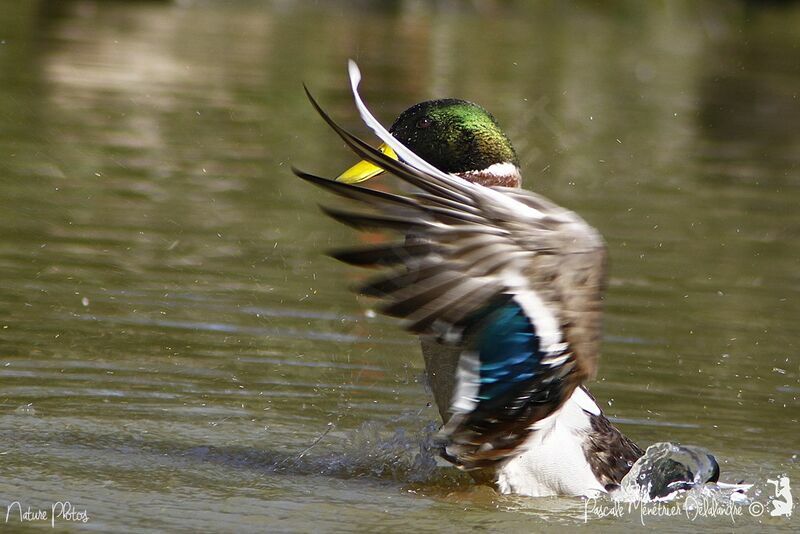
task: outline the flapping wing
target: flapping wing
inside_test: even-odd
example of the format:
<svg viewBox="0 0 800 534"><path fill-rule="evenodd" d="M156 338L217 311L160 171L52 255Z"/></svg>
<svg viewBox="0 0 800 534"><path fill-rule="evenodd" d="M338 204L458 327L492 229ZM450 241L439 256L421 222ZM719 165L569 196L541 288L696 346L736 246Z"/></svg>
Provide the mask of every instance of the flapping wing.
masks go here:
<svg viewBox="0 0 800 534"><path fill-rule="evenodd" d="M408 196L395 195L324 179L294 169L298 176L332 192L372 208L368 214L324 208L328 215L357 229L390 229L405 235L405 239L392 244L350 249L333 253L336 258L355 265L392 268L360 288L360 292L383 299L382 312L403 319L407 330L457 345L461 351L452 408L453 416L442 430L446 458L465 469L486 467L514 455L533 429L533 424L556 411L578 386L595 373L600 338L601 296L604 274L605 249L601 236L578 216L537 195L521 190L501 190L474 184L430 166L393 138L367 110L357 93L358 69L351 64L353 89L362 118L403 160L395 161L338 126L308 94L314 107L355 153L422 191Z"/></svg>

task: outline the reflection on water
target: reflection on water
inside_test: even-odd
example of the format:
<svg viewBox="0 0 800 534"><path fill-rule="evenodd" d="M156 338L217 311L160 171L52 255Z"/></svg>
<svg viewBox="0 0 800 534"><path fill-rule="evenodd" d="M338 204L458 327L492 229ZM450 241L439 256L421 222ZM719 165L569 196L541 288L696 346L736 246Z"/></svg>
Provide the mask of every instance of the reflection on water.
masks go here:
<svg viewBox="0 0 800 534"><path fill-rule="evenodd" d="M334 530L373 524L421 529L470 527L488 521L499 530L527 531L544 521L570 529L583 518L580 500L504 498L474 487L454 470L435 466L429 445L437 414L421 381L422 362L415 342L347 290L363 275L323 257L322 251L354 239L348 230L330 224L315 206L326 198L290 175L290 164L332 175L353 161L312 112L301 91L304 80L343 123L357 126L347 89L344 60L354 56L363 68L365 99L385 122L418 100L446 96L472 99L494 112L521 153L526 185L579 212L607 237L612 262L603 362L592 392L640 445L666 440L705 446L720 460L723 481L747 480L765 501L772 491L765 481L784 473L798 480L798 351L800 194L800 119L799 6L709 2L575 4L482 1L463 4L412 2L124 2L27 0L0 5L0 302L0 453L4 470L0 496L42 508L61 498L88 509L93 528ZM630 517L592 521L599 528L639 523ZM682 530L687 523L652 518L663 529ZM788 522L763 518L772 527L790 529ZM693 526L718 529L721 519Z"/></svg>

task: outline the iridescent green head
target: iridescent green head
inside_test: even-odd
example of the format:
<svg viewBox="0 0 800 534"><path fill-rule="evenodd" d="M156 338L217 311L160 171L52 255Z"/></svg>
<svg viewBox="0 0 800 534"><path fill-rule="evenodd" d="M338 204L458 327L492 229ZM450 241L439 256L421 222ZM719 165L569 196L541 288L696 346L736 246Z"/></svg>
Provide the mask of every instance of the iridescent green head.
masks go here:
<svg viewBox="0 0 800 534"><path fill-rule="evenodd" d="M389 129L390 133L418 155L444 172L459 173L484 170L495 164L510 163L517 165L517 156L508 138L500 128L492 115L480 106L463 100L453 99L443 99L423 102L415 105L403 112Z"/></svg>
<svg viewBox="0 0 800 534"><path fill-rule="evenodd" d="M391 134L419 156L442 171L456 174L485 185L498 185L519 186L518 159L510 141L489 112L473 103L457 99L441 99L419 103L404 111L388 130ZM383 172L380 168L362 162L341 175L338 180L353 183L365 180ZM380 149L391 156L390 150L384 145Z"/></svg>

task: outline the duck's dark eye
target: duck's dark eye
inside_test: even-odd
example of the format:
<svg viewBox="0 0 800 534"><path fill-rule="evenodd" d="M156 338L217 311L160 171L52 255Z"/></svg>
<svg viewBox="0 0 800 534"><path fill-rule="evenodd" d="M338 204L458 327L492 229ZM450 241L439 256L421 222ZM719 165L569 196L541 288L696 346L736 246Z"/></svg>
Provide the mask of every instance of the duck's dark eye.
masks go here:
<svg viewBox="0 0 800 534"><path fill-rule="evenodd" d="M422 117L417 123L417 127L421 129L426 128L427 128L431 125L433 121L430 118L426 117Z"/></svg>

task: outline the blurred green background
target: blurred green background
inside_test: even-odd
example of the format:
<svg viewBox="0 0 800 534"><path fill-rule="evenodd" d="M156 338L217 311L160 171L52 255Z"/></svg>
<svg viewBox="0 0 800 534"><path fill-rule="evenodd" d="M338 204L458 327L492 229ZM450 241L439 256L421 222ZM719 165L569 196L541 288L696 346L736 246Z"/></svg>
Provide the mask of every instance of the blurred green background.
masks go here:
<svg viewBox="0 0 800 534"><path fill-rule="evenodd" d="M548 526L570 530L583 521L579 499L518 499L474 488L463 476L434 465L428 448L437 417L421 379L422 363L416 342L347 289L365 275L324 257L323 250L358 239L350 230L327 221L315 204L333 200L293 177L290 166L334 176L355 160L315 114L301 90L303 80L334 117L364 135L350 99L345 64L352 57L362 66L364 99L386 124L413 102L443 96L477 101L497 117L519 151L526 186L582 214L608 241L611 269L603 360L592 390L608 414L640 445L669 440L709 447L722 464L722 481L753 481L758 499L773 495L765 480L783 473L799 482L800 209L800 5L794 2L252 1L165 1L17 0L0 6L0 500L48 509L53 501L68 500L91 516L80 528L222 530L489 529L527 532ZM729 528L729 517L705 520L651 519L660 530ZM797 530L798 519L744 518L735 525ZM638 516L589 522L599 530L640 525Z"/></svg>

